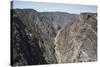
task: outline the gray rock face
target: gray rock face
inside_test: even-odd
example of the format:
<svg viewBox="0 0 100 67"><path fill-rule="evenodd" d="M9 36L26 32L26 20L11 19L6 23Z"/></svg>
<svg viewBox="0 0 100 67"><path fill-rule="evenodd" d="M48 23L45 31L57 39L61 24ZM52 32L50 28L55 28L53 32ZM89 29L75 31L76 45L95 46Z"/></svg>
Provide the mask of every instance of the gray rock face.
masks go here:
<svg viewBox="0 0 100 67"><path fill-rule="evenodd" d="M68 25L63 29L59 31L55 39L55 45L56 57L58 61L58 63L65 63L69 62L67 63L74 62L81 62L92 61L96 61L97 59L97 25L96 27L97 23L96 14L90 13L84 13L80 14L80 20L78 20L73 23Z"/></svg>
<svg viewBox="0 0 100 67"><path fill-rule="evenodd" d="M52 22L52 25L55 29L56 31L66 26L67 24L72 23L77 19L79 18L79 15L75 14L71 14L62 12L42 12L37 14L39 15L39 19L40 17L42 21L43 20L42 17L46 17L44 18L48 20L47 21L51 24Z"/></svg>
<svg viewBox="0 0 100 67"><path fill-rule="evenodd" d="M12 65L31 65L44 64L57 63L55 55L53 39L54 39L55 33L53 27L46 22L40 22L40 21L37 15L34 15L38 13L37 12L33 10L25 9L14 9L16 10L12 10L12 14L13 12L12 17L13 21L12 22L12 29L13 27L12 33L13 35L12 40L13 56Z"/></svg>
<svg viewBox="0 0 100 67"><path fill-rule="evenodd" d="M63 63L70 62L89 61L95 61L97 57L96 56L96 52L97 47L96 43L97 35L97 21L96 14L90 13L83 13L80 15L66 13L60 12L37 12L36 10L30 9L13 9L11 10L12 26L12 33L11 31L12 36L12 40L11 44L12 48L11 47L12 56L11 65L17 66L18 65L31 65L48 64Z"/></svg>

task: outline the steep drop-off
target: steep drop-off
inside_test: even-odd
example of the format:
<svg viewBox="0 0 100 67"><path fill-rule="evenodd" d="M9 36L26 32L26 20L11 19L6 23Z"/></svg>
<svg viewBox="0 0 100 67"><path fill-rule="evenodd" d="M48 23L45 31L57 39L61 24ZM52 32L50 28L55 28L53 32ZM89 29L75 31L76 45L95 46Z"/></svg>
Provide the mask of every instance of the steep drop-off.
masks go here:
<svg viewBox="0 0 100 67"><path fill-rule="evenodd" d="M80 17L80 19L71 24L69 24L63 29L59 31L55 39L55 45L56 57L58 61L58 63L63 63L78 62L96 61L97 59L97 17L95 16L98 16L94 13L81 13L79 19Z"/></svg>
<svg viewBox="0 0 100 67"><path fill-rule="evenodd" d="M12 65L31 65L35 64L36 65L38 64L57 63L55 55L53 39L54 39L55 33L53 27L50 25L48 25L48 22L46 25L46 22L40 23L39 19L38 19L37 15L33 15L37 13L35 10L27 9L15 9L17 10L12 10L12 36L13 34L12 39L12 48L13 46L12 50L13 52ZM49 28L47 27L49 26Z"/></svg>
<svg viewBox="0 0 100 67"><path fill-rule="evenodd" d="M30 9L12 9L11 12L11 16L12 20L11 25L12 23L12 30L11 35L12 33L11 44L12 48L11 49L12 54L11 61L12 62L11 65L16 65L14 66L21 65L32 65L47 64L51 64L69 62L87 61L92 61L96 60L96 40L97 36L96 33L96 14L90 13L82 13L81 15L65 13L63 12L37 12L36 10Z"/></svg>

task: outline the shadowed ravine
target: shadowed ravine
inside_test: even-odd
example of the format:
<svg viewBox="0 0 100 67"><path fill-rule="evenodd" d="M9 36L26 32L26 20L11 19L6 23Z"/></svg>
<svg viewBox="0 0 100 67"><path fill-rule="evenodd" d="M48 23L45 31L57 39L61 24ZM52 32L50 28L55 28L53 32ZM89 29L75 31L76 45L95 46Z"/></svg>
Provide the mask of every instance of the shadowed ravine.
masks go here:
<svg viewBox="0 0 100 67"><path fill-rule="evenodd" d="M81 62L96 61L97 59L97 21L97 17L96 13L81 13L80 15L67 13L61 12L37 12L36 10L30 9L13 9L11 10L12 24L12 43L11 47L12 45L11 51L12 49L12 58L11 56L12 61L11 65L17 66L18 65L31 65L48 64L67 63L76 62Z"/></svg>

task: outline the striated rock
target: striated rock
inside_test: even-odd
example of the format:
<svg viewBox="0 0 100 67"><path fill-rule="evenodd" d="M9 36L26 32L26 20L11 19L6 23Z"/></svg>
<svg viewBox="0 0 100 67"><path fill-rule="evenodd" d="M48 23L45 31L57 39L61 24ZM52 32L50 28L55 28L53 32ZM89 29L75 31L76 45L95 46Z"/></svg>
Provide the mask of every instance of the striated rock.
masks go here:
<svg viewBox="0 0 100 67"><path fill-rule="evenodd" d="M80 14L80 20L78 20L71 24L69 24L63 29L59 31L55 39L55 46L56 56L58 63L63 63L78 62L83 62L92 61L96 61L97 59L97 21L96 17L97 15L93 13L84 13Z"/></svg>
<svg viewBox="0 0 100 67"><path fill-rule="evenodd" d="M97 15L93 13L82 13L79 15L75 14L71 14L62 12L37 12L36 10L32 9L12 9L11 12L11 16L12 20L11 25L12 30L11 31L12 38L11 39L11 51L12 55L11 60L11 65L15 66L26 65L33 65L46 64L50 64L71 62L96 61L97 59L97 21Z"/></svg>
<svg viewBox="0 0 100 67"><path fill-rule="evenodd" d="M12 61L12 65L35 65L33 64L37 65L38 64L57 63L54 50L53 48L54 48L53 40L54 38L54 34L55 34L52 27L51 26L48 28L47 29L48 25L49 24L45 24L45 27L44 25L40 27L39 24L36 23L43 23L39 21L37 15L33 15L37 13L37 12L33 10L23 9L15 9L17 10L12 10L12 29L13 27L12 32L13 36L12 37L12 46L13 50L12 48L13 53L12 58L13 56Z"/></svg>

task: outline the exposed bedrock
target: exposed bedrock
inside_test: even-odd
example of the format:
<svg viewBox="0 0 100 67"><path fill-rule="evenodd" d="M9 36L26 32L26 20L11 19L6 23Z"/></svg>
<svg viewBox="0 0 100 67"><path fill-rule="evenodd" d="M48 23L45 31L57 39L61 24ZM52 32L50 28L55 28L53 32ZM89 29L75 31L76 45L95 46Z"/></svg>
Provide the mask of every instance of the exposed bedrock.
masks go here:
<svg viewBox="0 0 100 67"><path fill-rule="evenodd" d="M64 63L69 62L67 63L74 62L83 62L96 61L97 59L97 19L96 14L92 13L84 13L80 14L80 19L76 21L72 24L68 24L64 29L60 30L55 38L55 46L56 56L58 63Z"/></svg>
<svg viewBox="0 0 100 67"><path fill-rule="evenodd" d="M36 10L30 9L13 9L11 10L12 24L12 65L30 65L49 64L62 63L71 62L75 62L92 61L96 61L97 59L97 21L97 15L93 13L82 13L79 15L75 14L71 14L62 12L37 12Z"/></svg>

